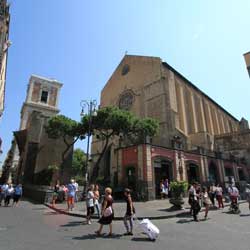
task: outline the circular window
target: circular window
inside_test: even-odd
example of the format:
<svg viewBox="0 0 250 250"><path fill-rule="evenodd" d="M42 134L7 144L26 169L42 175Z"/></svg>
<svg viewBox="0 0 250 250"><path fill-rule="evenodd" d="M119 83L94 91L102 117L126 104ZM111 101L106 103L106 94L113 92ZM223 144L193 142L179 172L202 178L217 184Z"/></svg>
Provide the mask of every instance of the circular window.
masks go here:
<svg viewBox="0 0 250 250"><path fill-rule="evenodd" d="M130 68L128 64L127 64L123 66L122 71L122 75L126 75L130 70Z"/></svg>

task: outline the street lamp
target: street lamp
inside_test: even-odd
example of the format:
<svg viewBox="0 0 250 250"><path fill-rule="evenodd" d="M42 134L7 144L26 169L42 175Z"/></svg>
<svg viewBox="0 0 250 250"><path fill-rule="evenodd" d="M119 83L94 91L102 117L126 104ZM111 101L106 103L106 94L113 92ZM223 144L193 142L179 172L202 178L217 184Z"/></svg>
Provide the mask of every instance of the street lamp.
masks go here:
<svg viewBox="0 0 250 250"><path fill-rule="evenodd" d="M84 174L85 176L85 184L84 189L85 193L87 191L89 174L88 168L89 158L89 148L91 132L92 124L92 118L93 116L97 116L96 105L97 107L97 101L95 100L85 101L87 100L82 100L80 103L80 105L82 109L80 115L82 118L85 114L88 115L88 125L87 140L87 144L86 161L86 165ZM86 111L88 112L85 112Z"/></svg>

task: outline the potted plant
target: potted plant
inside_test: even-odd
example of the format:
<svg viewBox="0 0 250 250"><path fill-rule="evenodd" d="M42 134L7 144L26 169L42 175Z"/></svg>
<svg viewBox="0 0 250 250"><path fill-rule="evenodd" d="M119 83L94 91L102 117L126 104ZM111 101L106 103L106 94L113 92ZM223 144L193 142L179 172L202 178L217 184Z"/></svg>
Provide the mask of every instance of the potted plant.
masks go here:
<svg viewBox="0 0 250 250"><path fill-rule="evenodd" d="M185 181L175 181L170 183L170 188L172 196L171 200L170 198L170 203L173 204L174 208L177 209L182 209L182 204L183 206L184 202L183 196L185 192L186 192L188 187L188 183Z"/></svg>

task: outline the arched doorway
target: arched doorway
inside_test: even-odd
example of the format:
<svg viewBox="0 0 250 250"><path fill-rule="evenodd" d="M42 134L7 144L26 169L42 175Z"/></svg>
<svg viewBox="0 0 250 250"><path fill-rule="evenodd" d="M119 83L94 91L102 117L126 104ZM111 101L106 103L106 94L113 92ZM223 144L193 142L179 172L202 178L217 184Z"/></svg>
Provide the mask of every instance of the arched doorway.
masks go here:
<svg viewBox="0 0 250 250"><path fill-rule="evenodd" d="M169 183L173 178L172 167L172 165L171 161L165 158L157 158L153 160L154 171L154 175L155 191L156 197L160 197L160 184L161 180L169 179Z"/></svg>
<svg viewBox="0 0 250 250"><path fill-rule="evenodd" d="M217 184L219 182L219 178L216 164L212 162L209 165L209 173L208 180L209 182Z"/></svg>
<svg viewBox="0 0 250 250"><path fill-rule="evenodd" d="M194 163L188 163L186 166L187 170L187 174L188 180L189 183L196 182L200 182L199 168L198 165L197 165Z"/></svg>

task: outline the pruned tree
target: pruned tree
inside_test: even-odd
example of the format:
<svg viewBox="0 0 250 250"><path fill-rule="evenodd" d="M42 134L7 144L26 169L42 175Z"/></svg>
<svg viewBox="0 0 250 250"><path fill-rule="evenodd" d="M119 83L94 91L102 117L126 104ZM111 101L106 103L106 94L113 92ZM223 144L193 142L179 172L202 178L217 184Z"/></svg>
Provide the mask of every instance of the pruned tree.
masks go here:
<svg viewBox="0 0 250 250"><path fill-rule="evenodd" d="M65 148L61 155L61 164L60 168L61 174L63 173L64 163L65 160L68 152L79 139L84 139L84 136L86 133L82 124L63 115L58 115L49 119L48 123L45 127L45 129L49 137L55 139L62 138L64 142L66 147Z"/></svg>
<svg viewBox="0 0 250 250"><path fill-rule="evenodd" d="M96 117L93 117L92 124L92 129L97 139L104 142L102 149L92 171L91 181L95 181L99 174L100 165L101 161L113 138L117 136L121 136L135 139L144 138L147 136L153 136L158 132L159 123L155 120L150 118L142 119L138 118L129 111L122 110L116 107L106 107L98 110Z"/></svg>

